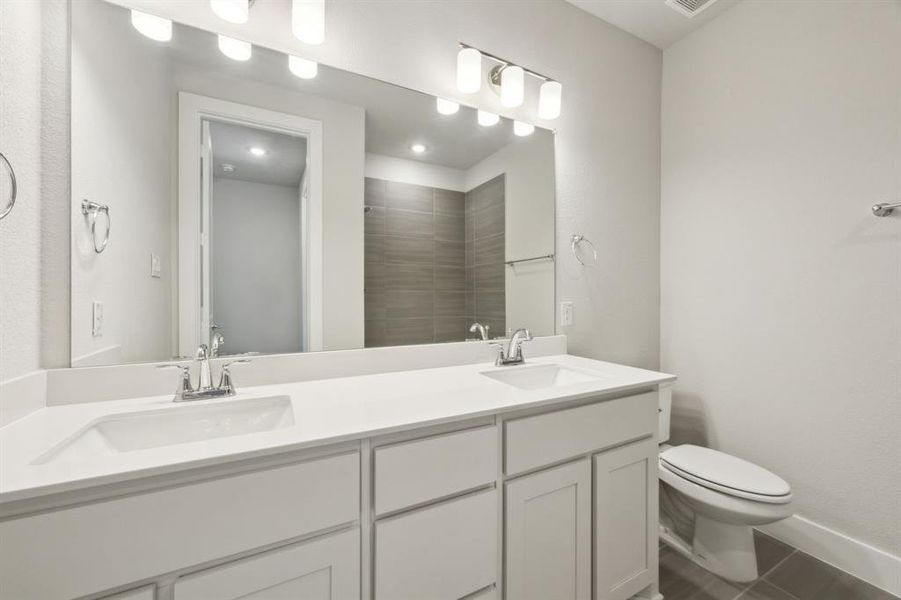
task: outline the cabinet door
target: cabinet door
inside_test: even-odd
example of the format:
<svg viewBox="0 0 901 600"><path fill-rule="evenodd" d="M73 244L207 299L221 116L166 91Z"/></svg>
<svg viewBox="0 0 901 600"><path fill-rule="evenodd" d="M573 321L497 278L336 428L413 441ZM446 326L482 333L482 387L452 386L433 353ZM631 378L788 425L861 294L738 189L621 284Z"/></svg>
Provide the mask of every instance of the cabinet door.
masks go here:
<svg viewBox="0 0 901 600"><path fill-rule="evenodd" d="M653 438L599 454L594 457L595 556L596 600L625 600L652 583L657 569L657 444Z"/></svg>
<svg viewBox="0 0 901 600"><path fill-rule="evenodd" d="M588 458L517 479L506 484L506 596L518 600L588 600L591 595L591 468Z"/></svg>
<svg viewBox="0 0 901 600"><path fill-rule="evenodd" d="M360 599L359 567L360 563L360 531L355 528L340 533L277 549L184 577L175 583L175 600L298 600L339 600Z"/></svg>

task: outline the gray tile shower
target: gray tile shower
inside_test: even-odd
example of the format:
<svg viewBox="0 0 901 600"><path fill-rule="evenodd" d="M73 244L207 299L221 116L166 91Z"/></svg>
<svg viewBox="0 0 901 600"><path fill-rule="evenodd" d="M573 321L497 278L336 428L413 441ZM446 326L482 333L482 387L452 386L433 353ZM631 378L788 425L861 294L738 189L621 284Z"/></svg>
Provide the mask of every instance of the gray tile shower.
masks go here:
<svg viewBox="0 0 901 600"><path fill-rule="evenodd" d="M489 335L502 336L505 331L505 275L504 271L505 177L501 175L465 193L455 191L370 178L365 179L365 347L437 342L462 341L471 336L468 327L477 321L490 327Z"/></svg>

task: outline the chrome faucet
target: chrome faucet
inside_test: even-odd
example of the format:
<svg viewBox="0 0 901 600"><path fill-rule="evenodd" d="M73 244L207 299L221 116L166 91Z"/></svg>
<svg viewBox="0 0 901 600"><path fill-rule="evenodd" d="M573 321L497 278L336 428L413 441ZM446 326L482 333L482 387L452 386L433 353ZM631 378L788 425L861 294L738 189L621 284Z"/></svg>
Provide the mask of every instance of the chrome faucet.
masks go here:
<svg viewBox="0 0 901 600"><path fill-rule="evenodd" d="M207 346L202 344L198 348L195 358L199 365L198 385L194 387L191 380L190 365L160 365L156 368L176 368L181 369L181 377L172 402L181 402L234 396L236 391L231 379L230 366L234 364L251 362L246 359L236 360L223 364L218 386L213 386Z"/></svg>
<svg viewBox="0 0 901 600"><path fill-rule="evenodd" d="M479 333L479 340L488 340L488 331L490 328L490 326L485 326L478 322L475 322L469 329L469 333Z"/></svg>
<svg viewBox="0 0 901 600"><path fill-rule="evenodd" d="M510 338L505 351L503 344L492 342L491 345L497 345L499 349L495 364L497 366L505 366L521 364L525 362L522 352L522 342L531 341L533 337L528 329L520 328L515 331Z"/></svg>

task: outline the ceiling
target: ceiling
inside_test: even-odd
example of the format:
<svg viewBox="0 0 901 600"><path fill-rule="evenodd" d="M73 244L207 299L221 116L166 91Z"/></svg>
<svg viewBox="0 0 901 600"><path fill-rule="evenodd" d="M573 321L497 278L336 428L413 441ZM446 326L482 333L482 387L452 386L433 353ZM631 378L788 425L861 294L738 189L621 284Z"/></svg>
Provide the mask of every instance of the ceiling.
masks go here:
<svg viewBox="0 0 901 600"><path fill-rule="evenodd" d="M219 76L233 77L237 81L252 80L281 88L288 92L310 94L365 108L365 152L419 161L462 170L467 169L511 143L525 143L530 138L519 138L512 133L512 121L505 119L493 127L478 126L474 109L461 107L457 114L447 116L437 113L433 96L320 64L318 76L311 80L298 79L288 71L287 55L254 45L252 60L238 63L225 57L217 50L216 36L207 32L175 23L172 41L165 46L169 59L176 63L214 72ZM425 144L426 152L417 155L410 148L413 143ZM552 135L547 131L536 129L536 135Z"/></svg>
<svg viewBox="0 0 901 600"><path fill-rule="evenodd" d="M689 18L666 4L664 0L566 0L570 3L620 28L661 49L665 49L738 3L741 0L716 0L693 17Z"/></svg>
<svg viewBox="0 0 901 600"><path fill-rule="evenodd" d="M210 134L212 149L213 175L217 177L292 187L299 187L306 163L306 138L260 129L244 125L212 121L210 127ZM250 152L250 148L261 148L267 153L262 156L256 156ZM235 167L231 173L223 169L224 163Z"/></svg>

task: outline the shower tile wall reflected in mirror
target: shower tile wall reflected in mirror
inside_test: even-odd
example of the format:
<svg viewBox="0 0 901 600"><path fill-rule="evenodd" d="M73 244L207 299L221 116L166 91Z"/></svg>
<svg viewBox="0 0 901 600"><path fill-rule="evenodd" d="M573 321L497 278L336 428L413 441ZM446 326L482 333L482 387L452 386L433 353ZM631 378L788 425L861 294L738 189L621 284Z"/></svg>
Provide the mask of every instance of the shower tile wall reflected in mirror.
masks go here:
<svg viewBox="0 0 901 600"><path fill-rule="evenodd" d="M254 46L249 60L236 62L219 51L214 34L175 23L170 41L163 43L143 37L130 23L129 10L98 0L83 0L71 5L72 99L72 206L85 199L109 206L110 242L102 253L95 252L88 218L72 209L71 365L78 366L157 361L192 356L201 343L219 355L278 353L459 341L478 336L469 330L476 321L487 327L489 337L504 336L511 328L530 327L535 335L554 334L554 263L552 258L508 265L504 263L554 254L554 133L537 127L529 136L516 135L511 120L482 127L472 107L441 115L435 97L323 65L312 80L294 75L285 54Z"/></svg>

